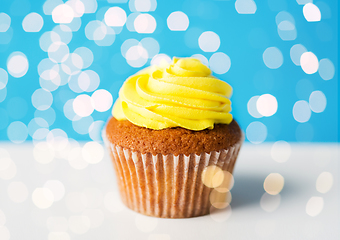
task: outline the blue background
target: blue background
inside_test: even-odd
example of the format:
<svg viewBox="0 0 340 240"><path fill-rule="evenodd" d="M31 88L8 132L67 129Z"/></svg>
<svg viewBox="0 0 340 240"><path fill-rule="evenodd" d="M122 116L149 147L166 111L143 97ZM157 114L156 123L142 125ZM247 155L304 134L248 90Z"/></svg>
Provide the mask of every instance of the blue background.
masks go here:
<svg viewBox="0 0 340 240"><path fill-rule="evenodd" d="M96 13L84 14L81 18L82 23L80 29L74 33L68 46L71 52L82 45L93 51L94 61L88 69L95 71L100 77L99 89L109 90L115 100L122 82L140 69L130 66L121 54L121 45L129 38L140 40L146 37L152 37L159 42L160 52L172 56L185 57L200 53L209 59L214 52L205 52L200 49L198 42L199 35L206 31L212 31L219 35L221 43L217 51L227 54L231 60L231 69L224 74L214 74L219 78L228 82L235 89L232 98L233 114L244 131L254 121L262 122L269 131L264 141L276 141L280 140L291 141L338 142L339 131L338 126L338 23L337 0L325 1L321 3L329 6L328 18L323 20L323 10L320 22L307 22L302 11L303 6L292 0L280 1L255 0L257 9L255 14L239 14L235 9L235 1L218 1L188 0L184 1L158 1L156 10L148 13L155 18L157 25L156 30L150 34L131 32L124 26L112 45L103 47L85 37L85 25L97 17ZM41 60L48 57L46 52L42 51L39 45L39 39L44 32L51 31L57 24L53 22L51 15L44 15L43 8L44 1L15 0L15 1L0 0L0 11L11 16L11 24L6 37L10 36L10 42L0 45L0 67L7 71L7 60L12 52L19 51L25 54L29 62L28 72L22 78L15 78L8 74L7 95L0 105L0 140L8 140L8 126L15 121L20 121L27 126L34 117L36 110L32 104L31 97L35 90L40 88L37 67ZM91 140L89 134L80 134L75 131L70 120L63 114L63 107L66 101L82 93L74 93L66 84L52 92L53 100L51 113L46 115L46 121L51 123L49 130L59 128L66 132L69 138L77 140ZM320 59L327 58L335 65L335 76L327 81L323 80L317 72L309 75L293 63L290 57L290 48L296 44L302 44ZM322 91L327 98L327 106L322 113L313 113L306 123L299 123L294 119L292 111L294 104L300 100L308 101L309 94L316 90ZM272 95L278 100L278 111L271 117L253 118L247 110L247 103L251 97L268 93ZM294 17L297 36L295 40L283 41L278 34L275 18L280 11L287 11ZM190 23L187 31L171 31L167 25L167 18L173 11L182 11L188 16ZM266 48L276 46L283 54L283 64L277 69L269 69L264 63L262 55ZM24 32L22 25L23 18L30 12L35 12L43 16L44 24L40 32ZM125 10L128 16L131 12L128 3L110 3L102 0L98 2L97 12L102 8L117 6ZM302 79L306 79L313 84L306 87L303 100L296 92L297 82ZM94 111L91 115L94 121L105 121L111 116L111 109L105 112ZM268 77L262 81L269 84L259 84L255 77L261 74ZM143 67L150 65L150 60ZM33 139L28 135L27 140ZM55 120L52 118L55 111ZM16 97L16 101L10 100Z"/></svg>

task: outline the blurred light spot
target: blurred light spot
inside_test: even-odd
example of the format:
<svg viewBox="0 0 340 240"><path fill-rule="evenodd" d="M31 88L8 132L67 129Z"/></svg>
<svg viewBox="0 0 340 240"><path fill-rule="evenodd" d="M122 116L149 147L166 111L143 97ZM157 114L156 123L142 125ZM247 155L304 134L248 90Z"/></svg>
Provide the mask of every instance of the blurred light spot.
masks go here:
<svg viewBox="0 0 340 240"><path fill-rule="evenodd" d="M100 144L96 142L88 142L83 146L82 151L82 155L85 161L91 164L96 164L103 160L104 154L104 149L101 144Z"/></svg>
<svg viewBox="0 0 340 240"><path fill-rule="evenodd" d="M79 147L75 147L69 152L68 159L70 166L77 170L80 170L85 168L89 165L88 164L82 157L81 152L81 148Z"/></svg>
<svg viewBox="0 0 340 240"><path fill-rule="evenodd" d="M323 59L321 59L319 63L319 73L320 77L324 80L329 80L333 78L335 73L335 68L333 62L326 58Z"/></svg>
<svg viewBox="0 0 340 240"><path fill-rule="evenodd" d="M318 192L322 193L326 193L332 188L333 182L333 175L329 172L322 172L318 177L316 183L316 188Z"/></svg>
<svg viewBox="0 0 340 240"><path fill-rule="evenodd" d="M312 3L314 1L312 0L296 0L296 2L300 5L304 5L308 3Z"/></svg>
<svg viewBox="0 0 340 240"><path fill-rule="evenodd" d="M82 234L86 233L89 229L91 225L91 221L90 221L89 217L85 216L81 215L83 216L70 216L69 221L69 227L72 232L76 234Z"/></svg>
<svg viewBox="0 0 340 240"><path fill-rule="evenodd" d="M194 54L190 57L195 58L201 61L201 62L207 66L209 66L209 61L204 55L200 54Z"/></svg>
<svg viewBox="0 0 340 240"><path fill-rule="evenodd" d="M122 203L119 195L118 192L114 193L115 192L108 192L105 194L104 201L104 207L109 211L113 213L115 213L123 211L125 207L124 207L123 203Z"/></svg>
<svg viewBox="0 0 340 240"><path fill-rule="evenodd" d="M168 55L164 54L158 54L154 56L151 61L151 65L156 65L160 66L165 63L166 64L171 62L171 58Z"/></svg>
<svg viewBox="0 0 340 240"><path fill-rule="evenodd" d="M257 8L256 3L252 0L236 0L235 4L235 8L238 13L241 14L254 14L256 12Z"/></svg>
<svg viewBox="0 0 340 240"><path fill-rule="evenodd" d="M1 226L5 225L6 221L6 217L3 211L0 209L0 226Z"/></svg>
<svg viewBox="0 0 340 240"><path fill-rule="evenodd" d="M280 193L284 186L284 178L278 173L271 173L265 178L263 186L265 191L269 194L272 195L276 195Z"/></svg>
<svg viewBox="0 0 340 240"><path fill-rule="evenodd" d="M97 142L101 142L102 141L101 136L101 131L103 128L106 122L99 120L92 123L89 128L89 135L92 140Z"/></svg>
<svg viewBox="0 0 340 240"><path fill-rule="evenodd" d="M116 36L115 32L112 27L108 27L104 26L106 27L106 31L104 31L105 33L103 38L101 39L96 39L94 40L97 45L100 46L111 46L115 40L115 36ZM97 31L102 31L100 28L100 30L96 29L98 30L95 32L96 35Z"/></svg>
<svg viewBox="0 0 340 240"><path fill-rule="evenodd" d="M250 142L254 144L259 144L266 140L267 134L267 128L263 123L256 121L249 124L246 130L246 134L247 138Z"/></svg>
<svg viewBox="0 0 340 240"><path fill-rule="evenodd" d="M0 171L3 171L7 169L10 165L12 161L9 154L7 150L3 149L0 149Z"/></svg>
<svg viewBox="0 0 340 240"><path fill-rule="evenodd" d="M68 143L68 137L66 133L61 129L52 129L48 134L46 137L46 140L51 147L56 151L62 151L67 147Z"/></svg>
<svg viewBox="0 0 340 240"><path fill-rule="evenodd" d="M44 188L37 188L33 191L32 196L32 200L35 206L41 209L45 209L51 207L52 203L53 205L54 198L53 194L50 189Z"/></svg>
<svg viewBox="0 0 340 240"><path fill-rule="evenodd" d="M70 235L66 232L50 232L48 235L48 240L69 240L71 239Z"/></svg>
<svg viewBox="0 0 340 240"><path fill-rule="evenodd" d="M28 190L26 186L23 182L11 182L8 186L7 190L9 197L13 202L20 203L24 202L27 199L28 195Z"/></svg>
<svg viewBox="0 0 340 240"><path fill-rule="evenodd" d="M26 116L28 110L28 106L27 105L26 100L20 97L13 97L7 101L7 110L9 117L10 117L16 120L20 119Z"/></svg>
<svg viewBox="0 0 340 240"><path fill-rule="evenodd" d="M278 105L277 101L275 97L269 94L262 94L258 99L256 103L257 111L262 115L268 117L274 115L277 111Z"/></svg>
<svg viewBox="0 0 340 240"><path fill-rule="evenodd" d="M82 215L88 217L90 220L90 227L93 228L97 228L102 225L102 224L104 220L104 215L102 211L103 210L97 209L85 209Z"/></svg>
<svg viewBox="0 0 340 240"><path fill-rule="evenodd" d="M97 9L98 3L97 5L97 0L81 0L84 5L85 9L85 13L95 13Z"/></svg>
<svg viewBox="0 0 340 240"><path fill-rule="evenodd" d="M205 31L207 32L204 32L199 36L198 41L199 47L205 52L213 52L217 51L220 46L220 38L215 32L209 31Z"/></svg>
<svg viewBox="0 0 340 240"><path fill-rule="evenodd" d="M292 18L294 20L292 16L288 13L286 15L284 14L276 19L285 19L278 23L277 28L278 33L281 39L285 41L288 41L295 40L297 36L297 32L295 26L295 21L291 21ZM280 14L279 12L278 16Z"/></svg>
<svg viewBox="0 0 340 240"><path fill-rule="evenodd" d="M46 0L44 4L43 5L43 11L45 15L52 15L52 13L53 9L59 5L63 4L63 1L61 0Z"/></svg>
<svg viewBox="0 0 340 240"><path fill-rule="evenodd" d="M75 32L79 30L80 28L82 23L81 18L73 18L73 19L70 23L66 24L62 24L70 28L72 32Z"/></svg>
<svg viewBox="0 0 340 240"><path fill-rule="evenodd" d="M289 13L285 11L282 11L277 14L275 19L277 26L283 21L287 21L291 22L295 27L295 20L293 16Z"/></svg>
<svg viewBox="0 0 340 240"><path fill-rule="evenodd" d="M131 12L144 12L155 11L155 10L157 6L157 1L155 0L130 0L129 3L129 7Z"/></svg>
<svg viewBox="0 0 340 240"><path fill-rule="evenodd" d="M113 26L115 27L122 26L125 24L127 17L126 13L122 8L118 7L110 7L106 12L104 17L105 23L109 26Z"/></svg>
<svg viewBox="0 0 340 240"><path fill-rule="evenodd" d="M158 219L156 218L146 216L142 215L136 215L135 222L137 228L141 231L147 233L147 232L151 232L157 227L158 223Z"/></svg>
<svg viewBox="0 0 340 240"><path fill-rule="evenodd" d="M74 53L81 57L82 61L83 59L83 64L82 68L84 69L90 67L93 62L94 57L93 53L89 48L83 47L79 47L73 51L75 52Z"/></svg>
<svg viewBox="0 0 340 240"><path fill-rule="evenodd" d="M92 123L94 122L92 117L90 116L86 117L84 117L78 120L73 120L72 123L73 128L77 133L82 134L87 134L89 133L89 129Z"/></svg>
<svg viewBox="0 0 340 240"><path fill-rule="evenodd" d="M55 23L69 23L73 20L74 16L74 12L72 8L69 5L65 4L60 4L53 9L52 14L52 18Z"/></svg>
<svg viewBox="0 0 340 240"><path fill-rule="evenodd" d="M140 14L135 18L134 23L134 27L137 33L152 33L155 31L157 23L156 22L155 18L149 14Z"/></svg>
<svg viewBox="0 0 340 240"><path fill-rule="evenodd" d="M148 53L144 47L140 44L139 45L130 47L126 53L126 60L129 65L135 68L137 68L141 67L145 65L148 59Z"/></svg>
<svg viewBox="0 0 340 240"><path fill-rule="evenodd" d="M72 121L77 119L77 117L79 121L80 117L74 112L73 107L73 103L74 99L71 99L69 100L65 103L63 108L63 112L66 118L67 118Z"/></svg>
<svg viewBox="0 0 340 240"><path fill-rule="evenodd" d="M49 126L45 119L41 118L33 118L28 124L27 129L28 127L28 133L32 138L34 134L38 129L42 128L46 128L47 130Z"/></svg>
<svg viewBox="0 0 340 240"><path fill-rule="evenodd" d="M53 97L51 93L49 91L40 88L40 89L35 90L31 97L31 100L34 107L39 110L44 110L49 109L53 102Z"/></svg>
<svg viewBox="0 0 340 240"><path fill-rule="evenodd" d="M59 41L64 43L67 44L71 41L72 37L72 31L70 27L66 25L58 25L54 27L52 31L57 34L60 38L60 40L55 42L59 42Z"/></svg>
<svg viewBox="0 0 340 240"><path fill-rule="evenodd" d="M307 52L307 50L303 45L299 44L296 44L292 46L290 50L290 55L291 59L296 66L300 66L300 59L302 54L306 52Z"/></svg>
<svg viewBox="0 0 340 240"><path fill-rule="evenodd" d="M23 26L24 31L29 32L39 32L43 26L44 22L43 19L38 13L32 12L33 13L28 14L24 19L22 23L22 28Z"/></svg>
<svg viewBox="0 0 340 240"><path fill-rule="evenodd" d="M101 90L96 90L92 95L91 97L94 108L96 111L103 112L107 111L111 108L113 101L113 99L111 93L104 89L99 89Z"/></svg>
<svg viewBox="0 0 340 240"><path fill-rule="evenodd" d="M94 110L93 103L93 102L90 96L85 94L81 94L83 95L79 95L74 99L73 104L73 109L76 114L81 117L85 117L91 115Z"/></svg>
<svg viewBox="0 0 340 240"><path fill-rule="evenodd" d="M267 193L264 193L261 198L260 203L261 208L265 211L268 212L272 212L276 210L279 206L281 201L281 197L280 194L275 195L271 195Z"/></svg>
<svg viewBox="0 0 340 240"><path fill-rule="evenodd" d="M177 11L173 12L168 16L167 21L168 28L172 31L186 31L189 26L189 20L188 16L184 13L180 11Z"/></svg>
<svg viewBox="0 0 340 240"><path fill-rule="evenodd" d="M10 233L7 227L5 226L0 226L0 239L3 240L9 240L11 235L10 234Z"/></svg>
<svg viewBox="0 0 340 240"><path fill-rule="evenodd" d="M74 17L74 18L78 18L82 17L85 11L85 7L82 1L80 0L69 0L65 3L68 5L73 9Z"/></svg>
<svg viewBox="0 0 340 240"><path fill-rule="evenodd" d="M63 183L58 180L48 180L44 185L43 187L48 189L52 192L54 197L54 201L59 201L64 197L65 193L65 188L63 184Z"/></svg>
<svg viewBox="0 0 340 240"><path fill-rule="evenodd" d="M68 227L68 220L64 217L54 216L52 216L48 218L46 222L47 227L50 232L62 232L67 231Z"/></svg>
<svg viewBox="0 0 340 240"><path fill-rule="evenodd" d="M220 52L216 52L210 57L209 62L209 63L211 70L217 74L223 74L229 71L229 70L231 66L231 62L229 56L224 53Z"/></svg>
<svg viewBox="0 0 340 240"><path fill-rule="evenodd" d="M87 200L85 199L84 198L83 193L79 192L72 192L68 194L67 194L65 198L65 203L68 210L74 213L79 213L84 211L85 209L85 204L84 200ZM78 149L78 148L79 147L75 148Z"/></svg>
<svg viewBox="0 0 340 240"><path fill-rule="evenodd" d="M78 81L79 88L83 91L90 92L95 91L98 87L100 83L100 79L98 74L92 70L87 70L82 72L81 72L77 79ZM77 92L76 90L75 92ZM70 85L70 82L69 83Z"/></svg>
<svg viewBox="0 0 340 240"><path fill-rule="evenodd" d="M308 201L306 205L306 212L309 216L314 217L320 214L323 209L324 205L324 201L322 197L311 197Z"/></svg>
<svg viewBox="0 0 340 240"><path fill-rule="evenodd" d="M56 118L56 114L53 108L49 107L51 108L49 108L45 110L36 110L34 114L34 117L37 118L43 118L49 125L50 126L54 123Z"/></svg>
<svg viewBox="0 0 340 240"><path fill-rule="evenodd" d="M307 3L303 8L303 14L305 18L308 22L313 22L320 21L321 19L321 13L318 7L312 3Z"/></svg>
<svg viewBox="0 0 340 240"><path fill-rule="evenodd" d="M318 71L319 65L318 59L317 58L315 54L311 52L305 52L301 55L300 60L300 62L302 70L307 74L312 74Z"/></svg>
<svg viewBox="0 0 340 240"><path fill-rule="evenodd" d="M283 63L283 56L280 50L276 47L270 47L266 49L263 54L263 60L266 66L271 69L276 69L280 67Z"/></svg>
<svg viewBox="0 0 340 240"><path fill-rule="evenodd" d="M285 21L287 20L280 22L280 24L278 26L279 29L282 30L287 31L296 29L295 28L295 26L289 21Z"/></svg>
<svg viewBox="0 0 340 240"><path fill-rule="evenodd" d="M69 55L69 49L67 45L65 43L61 42L54 42L49 46L48 51L48 55L50 59L54 62L59 63L66 61Z"/></svg>
<svg viewBox="0 0 340 240"><path fill-rule="evenodd" d="M139 42L138 40L134 39L128 39L126 40L125 40L121 46L121 53L124 58L126 58L126 54L129 49L134 46L138 46Z"/></svg>
<svg viewBox="0 0 340 240"><path fill-rule="evenodd" d="M61 68L65 75L64 77L70 82L70 78L76 77L74 76L79 73L80 73L80 71L83 67L83 59L79 55L75 53L70 53L72 54L69 54L66 60L61 64ZM66 80L65 85L67 82Z"/></svg>
<svg viewBox="0 0 340 240"><path fill-rule="evenodd" d="M300 100L295 103L293 107L293 116L296 121L302 123L309 121L309 120L311 116L311 111L308 102L303 100Z"/></svg>
<svg viewBox="0 0 340 240"><path fill-rule="evenodd" d="M1 89L0 90L0 103L4 101L7 95L7 88L5 87Z"/></svg>
<svg viewBox="0 0 340 240"><path fill-rule="evenodd" d="M150 234L148 238L148 240L171 240L171 237L169 235L165 234Z"/></svg>
<svg viewBox="0 0 340 240"><path fill-rule="evenodd" d="M212 206L211 205L210 212L210 216L214 221L219 223L224 222L230 218L232 213L232 210L229 204L225 209L221 210L217 210Z"/></svg>
<svg viewBox="0 0 340 240"><path fill-rule="evenodd" d="M96 20L92 21L91 21L86 25L85 29L85 33L86 37L90 40L103 40L107 33L108 28L103 22Z"/></svg>
<svg viewBox="0 0 340 240"><path fill-rule="evenodd" d="M143 47L148 53L148 58L152 58L153 57L157 54L159 53L160 47L158 41L156 39L149 37L145 38L143 38L140 42L140 43ZM137 43L136 45L138 45Z"/></svg>
<svg viewBox="0 0 340 240"><path fill-rule="evenodd" d="M1 12L0 15L0 32L6 32L9 28L11 23L11 19L10 16L3 12Z"/></svg>
<svg viewBox="0 0 340 240"><path fill-rule="evenodd" d="M308 123L302 123L304 124L299 124L296 129L295 134L296 140L299 142L309 142L313 140L314 133L314 129L312 124Z"/></svg>
<svg viewBox="0 0 340 240"><path fill-rule="evenodd" d="M4 180L9 180L15 177L17 172L17 168L14 162L11 160L8 167L6 169L2 170L0 168L0 178Z"/></svg>
<svg viewBox="0 0 340 240"><path fill-rule="evenodd" d="M220 192L215 189L213 189L210 194L209 198L211 205L218 209L223 209L227 207L230 203L232 199L232 196L230 192L229 191L225 192Z"/></svg>
<svg viewBox="0 0 340 240"><path fill-rule="evenodd" d="M319 91L316 91L312 92L309 98L309 105L311 110L316 113L320 113L324 111L326 107L327 103L327 101L326 97L323 92Z"/></svg>
<svg viewBox="0 0 340 240"><path fill-rule="evenodd" d="M201 176L203 184L207 186L208 187L213 188L217 187L221 185L224 179L224 175L222 170L218 166L212 165L213 166L209 166L203 169L202 176Z"/></svg>
<svg viewBox="0 0 340 240"><path fill-rule="evenodd" d="M127 16L126 25L127 29L131 32L136 32L134 24L134 22L138 15L139 17L140 13L138 12L134 12L130 14L129 14L128 18Z"/></svg>
<svg viewBox="0 0 340 240"><path fill-rule="evenodd" d="M6 32L1 32L0 30L0 46L3 45L9 44L11 41L13 37L13 28L10 27ZM2 46L3 49L6 46ZM0 27L1 29L1 25Z"/></svg>
<svg viewBox="0 0 340 240"><path fill-rule="evenodd" d="M47 164L53 161L53 160L55 156L55 152L53 148L46 142L42 141L43 142L39 142L34 146L33 153L34 159L38 162L42 164Z"/></svg>
<svg viewBox="0 0 340 240"><path fill-rule="evenodd" d="M275 161L280 163L285 162L290 158L291 154L291 146L288 142L284 141L277 141L272 145L271 152L271 156Z"/></svg>
<svg viewBox="0 0 340 240"><path fill-rule="evenodd" d="M0 68L0 89L1 89L5 88L8 82L8 76L7 71L2 68Z"/></svg>
<svg viewBox="0 0 340 240"><path fill-rule="evenodd" d="M8 139L12 142L17 144L22 143L26 140L28 135L28 131L26 126L23 122L19 121L14 121L9 125L7 129L7 133Z"/></svg>
<svg viewBox="0 0 340 240"><path fill-rule="evenodd" d="M44 32L39 39L39 43L40 47L43 51L48 52L49 47L50 47L53 42L60 42L61 40L60 35L53 31L47 31L49 32Z"/></svg>
<svg viewBox="0 0 340 240"><path fill-rule="evenodd" d="M229 191L233 188L234 184L234 179L233 175L229 172L227 171L223 171L223 180L221 184L217 187L215 187L215 190L222 193L224 192L228 192Z"/></svg>
<svg viewBox="0 0 340 240"><path fill-rule="evenodd" d="M28 60L25 54L17 51L10 54L7 60L7 70L9 74L16 78L19 78L23 76L27 73L29 66Z"/></svg>

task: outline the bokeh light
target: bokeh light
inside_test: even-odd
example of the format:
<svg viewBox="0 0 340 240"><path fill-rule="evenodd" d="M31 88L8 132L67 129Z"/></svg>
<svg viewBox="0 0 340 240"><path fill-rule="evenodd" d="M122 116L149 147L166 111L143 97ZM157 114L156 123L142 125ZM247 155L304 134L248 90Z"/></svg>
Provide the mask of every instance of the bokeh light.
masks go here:
<svg viewBox="0 0 340 240"><path fill-rule="evenodd" d="M105 23L109 26L117 27L122 26L124 25L127 19L127 17L126 13L122 8L118 7L110 7L106 12L104 17Z"/></svg>
<svg viewBox="0 0 340 240"><path fill-rule="evenodd" d="M268 212L273 212L279 207L281 200L281 195L279 194L273 195L266 193L264 193L261 198L260 203L261 208L265 211Z"/></svg>
<svg viewBox="0 0 340 240"><path fill-rule="evenodd" d="M220 38L215 32L211 31L205 31L207 32L203 32L199 37L198 42L200 48L205 52L214 52L218 50L220 46Z"/></svg>
<svg viewBox="0 0 340 240"><path fill-rule="evenodd" d="M273 115L276 113L278 106L277 100L276 99L273 95L269 94L263 94L257 99L256 104L257 109L258 113L264 116L268 117Z"/></svg>
<svg viewBox="0 0 340 240"><path fill-rule="evenodd" d="M24 30L24 31L29 32L39 32L43 26L44 22L42 17L37 13L34 12L29 14L23 19L22 26Z"/></svg>
<svg viewBox="0 0 340 240"><path fill-rule="evenodd" d="M9 74L16 78L19 78L24 76L27 72L29 67L29 63L27 58L25 54L17 51L10 54L7 60L7 70Z"/></svg>
<svg viewBox="0 0 340 240"><path fill-rule="evenodd" d="M134 27L137 33L149 33L149 34L154 32L156 28L157 24L155 19L152 15L148 14L140 14L135 18L134 23Z"/></svg>
<svg viewBox="0 0 340 240"><path fill-rule="evenodd" d="M189 26L189 20L188 16L184 13L180 11L175 11L170 14L167 19L167 24L168 28L172 31L186 31Z"/></svg>
<svg viewBox="0 0 340 240"><path fill-rule="evenodd" d="M309 216L314 217L320 214L323 209L324 205L324 199L321 197L311 197L308 201L306 205L306 212Z"/></svg>
<svg viewBox="0 0 340 240"><path fill-rule="evenodd" d="M285 162L290 158L291 154L291 146L288 142L284 141L281 140L274 143L271 149L271 157L277 162L281 163Z"/></svg>
<svg viewBox="0 0 340 240"><path fill-rule="evenodd" d="M224 175L222 169L217 166L213 165L205 168L204 169L202 172L202 176L201 176L203 184L208 187L210 188L214 188L220 186L222 183L224 179Z"/></svg>
<svg viewBox="0 0 340 240"><path fill-rule="evenodd" d="M263 123L256 121L252 122L251 122L246 129L246 136L249 141L254 144L259 144L263 142L267 137L267 127Z"/></svg>
<svg viewBox="0 0 340 240"><path fill-rule="evenodd" d="M9 15L3 12L1 12L0 15L0 32L6 32L10 27L11 23L11 19Z"/></svg>
<svg viewBox="0 0 340 240"><path fill-rule="evenodd" d="M321 59L319 63L319 67L318 71L320 76L323 80L328 80L333 79L333 78L335 74L335 68L333 62L326 58L325 59Z"/></svg>
<svg viewBox="0 0 340 240"><path fill-rule="evenodd" d="M9 140L14 143L18 144L23 142L27 139L28 135L28 132L27 127L23 122L19 121L13 121L15 122L11 122L7 129L7 135Z"/></svg>
<svg viewBox="0 0 340 240"><path fill-rule="evenodd" d="M280 67L283 63L283 56L280 50L276 47L270 47L266 49L263 54L263 60L266 66L271 69L276 69Z"/></svg>
<svg viewBox="0 0 340 240"><path fill-rule="evenodd" d="M54 201L54 196L52 192L52 191L47 188L37 188L33 191L32 196L32 200L35 206L41 209L45 209L51 207Z"/></svg>
<svg viewBox="0 0 340 240"><path fill-rule="evenodd" d="M305 52L301 55L300 60L300 62L302 70L307 74L312 74L318 71L319 65L318 59L317 58L315 54L311 52Z"/></svg>
<svg viewBox="0 0 340 240"><path fill-rule="evenodd" d="M263 186L265 191L269 194L272 195L276 195L280 193L284 186L284 180L283 176L278 173L271 173L265 178Z"/></svg>
<svg viewBox="0 0 340 240"><path fill-rule="evenodd" d="M236 0L235 4L235 8L238 13L241 14L255 14L257 7L255 1L251 0Z"/></svg>
<svg viewBox="0 0 340 240"><path fill-rule="evenodd" d="M309 121L309 120L311 116L311 111L309 105L309 103L303 100L300 100L295 103L293 107L293 116L296 121L302 123Z"/></svg>
<svg viewBox="0 0 340 240"><path fill-rule="evenodd" d="M74 11L71 6L70 6L66 4L60 4L53 9L52 14L52 18L55 23L68 23L72 22L73 19L75 14L74 15Z"/></svg>
<svg viewBox="0 0 340 240"><path fill-rule="evenodd" d="M316 190L321 193L325 193L329 192L333 185L333 181L334 181L333 175L329 172L322 172L318 177L316 181Z"/></svg>
<svg viewBox="0 0 340 240"><path fill-rule="evenodd" d="M296 44L292 46L290 50L290 55L291 59L295 65L300 66L300 59L302 54L308 51L307 50L302 44Z"/></svg>
<svg viewBox="0 0 340 240"><path fill-rule="evenodd" d="M311 110L316 113L320 113L324 111L326 107L327 103L327 101L326 97L322 91L313 91L310 96L309 99L309 105Z"/></svg>
<svg viewBox="0 0 340 240"><path fill-rule="evenodd" d="M223 74L229 71L229 70L231 66L231 61L229 57L229 56L224 53L220 52L216 52L210 57L209 61L209 65L212 71L216 73L217 74Z"/></svg>
<svg viewBox="0 0 340 240"><path fill-rule="evenodd" d="M303 14L305 18L308 22L316 22L321 20L321 13L318 7L312 3L308 3L304 5L303 10Z"/></svg>

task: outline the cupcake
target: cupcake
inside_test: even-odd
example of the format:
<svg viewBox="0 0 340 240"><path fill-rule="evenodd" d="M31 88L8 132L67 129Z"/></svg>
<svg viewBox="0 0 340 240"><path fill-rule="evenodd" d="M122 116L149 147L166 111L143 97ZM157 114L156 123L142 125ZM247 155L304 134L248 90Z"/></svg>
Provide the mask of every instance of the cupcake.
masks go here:
<svg viewBox="0 0 340 240"><path fill-rule="evenodd" d="M224 172L232 173L239 150L243 141L242 132L230 113L231 107L230 97L232 93L231 86L211 75L211 70L197 59L191 58L173 58L172 63L161 66L152 66L140 71L126 80L119 92L119 97L115 103L112 111L113 115L109 120L104 131L106 143L110 153L118 181L119 189L123 203L129 208L135 211L146 215L167 218L186 218L208 214L211 207L211 193L219 184L206 184L206 176L217 177L206 170L217 169Z"/></svg>

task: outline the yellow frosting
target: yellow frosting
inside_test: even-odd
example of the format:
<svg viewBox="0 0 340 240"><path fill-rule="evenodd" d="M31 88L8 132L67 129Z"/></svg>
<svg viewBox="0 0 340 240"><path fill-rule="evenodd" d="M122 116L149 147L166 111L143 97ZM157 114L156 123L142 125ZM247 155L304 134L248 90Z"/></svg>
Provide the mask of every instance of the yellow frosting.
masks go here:
<svg viewBox="0 0 340 240"><path fill-rule="evenodd" d="M126 119L136 125L156 130L173 127L181 127L192 130L202 130L208 128L212 129L215 123L221 123L228 124L232 121L230 97L232 93L232 89L230 85L218 79L211 75L211 70L197 59L191 58L173 58L172 63L161 66L152 66L144 69L139 72L125 81L119 93L119 97L116 102L112 111L113 116L118 120L122 120Z"/></svg>

